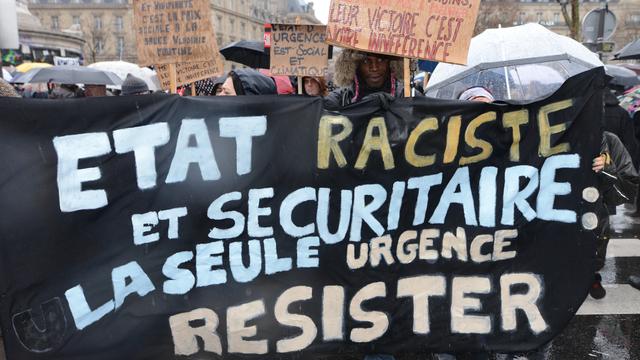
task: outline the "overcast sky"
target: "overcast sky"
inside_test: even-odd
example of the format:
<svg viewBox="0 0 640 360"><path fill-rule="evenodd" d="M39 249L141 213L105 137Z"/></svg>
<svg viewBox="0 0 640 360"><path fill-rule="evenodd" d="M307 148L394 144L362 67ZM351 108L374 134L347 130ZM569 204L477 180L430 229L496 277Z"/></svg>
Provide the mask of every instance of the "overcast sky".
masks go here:
<svg viewBox="0 0 640 360"><path fill-rule="evenodd" d="M316 17L323 23L326 24L328 20L328 13L330 4L330 0L308 0L308 2L313 2L314 4L314 8Z"/></svg>

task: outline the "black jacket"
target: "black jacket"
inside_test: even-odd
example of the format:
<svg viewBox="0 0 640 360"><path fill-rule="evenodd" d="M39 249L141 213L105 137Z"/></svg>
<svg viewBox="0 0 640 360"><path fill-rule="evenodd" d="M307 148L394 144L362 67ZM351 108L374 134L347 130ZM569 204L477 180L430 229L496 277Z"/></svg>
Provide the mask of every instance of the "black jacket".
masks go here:
<svg viewBox="0 0 640 360"><path fill-rule="evenodd" d="M603 126L605 131L615 134L620 140L632 157L634 165L638 166L639 150L638 142L635 136L634 125L633 121L627 112L619 105L619 101L612 93L607 91L605 94L604 122Z"/></svg>
<svg viewBox="0 0 640 360"><path fill-rule="evenodd" d="M350 87L346 87L337 89L329 93L324 99L324 107L329 110L336 110L340 108L351 104L355 102L360 101L367 98L365 95L362 99L354 101L354 99L356 92L356 85L354 82ZM395 98L404 97L404 87L402 82L398 80L394 80L396 90L394 96Z"/></svg>
<svg viewBox="0 0 640 360"><path fill-rule="evenodd" d="M633 165L631 157L620 140L615 134L605 131L603 135L601 146L601 153L608 155L609 161L605 164L605 168L599 173L600 190L604 204L610 211L615 209L615 206L625 203L633 203L637 195L640 179L636 170Z"/></svg>
<svg viewBox="0 0 640 360"><path fill-rule="evenodd" d="M234 82L234 86L238 95L276 95L277 91L275 83L272 78L262 74L256 70L250 69L238 69L231 72ZM244 93L239 94L236 84L238 81Z"/></svg>

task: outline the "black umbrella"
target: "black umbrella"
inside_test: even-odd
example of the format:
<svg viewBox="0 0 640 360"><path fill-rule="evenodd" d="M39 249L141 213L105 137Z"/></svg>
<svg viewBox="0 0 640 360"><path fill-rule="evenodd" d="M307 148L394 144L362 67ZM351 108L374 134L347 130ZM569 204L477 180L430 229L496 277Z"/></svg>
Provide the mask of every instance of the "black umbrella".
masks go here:
<svg viewBox="0 0 640 360"><path fill-rule="evenodd" d="M617 60L640 59L640 39L631 42L624 47L614 55L614 59Z"/></svg>
<svg viewBox="0 0 640 360"><path fill-rule="evenodd" d="M629 88L640 84L640 80L634 71L628 69L620 66L612 65L605 65L605 70L606 74L612 77L611 84L620 86L624 88Z"/></svg>
<svg viewBox="0 0 640 360"><path fill-rule="evenodd" d="M220 49L220 53L224 56L226 60L237 62L252 68L257 68L268 69L270 66L270 55L269 50L264 48L264 43L261 41L254 41L242 40L240 41L234 42Z"/></svg>
<svg viewBox="0 0 640 360"><path fill-rule="evenodd" d="M121 85L122 81L117 75L111 72L84 67L74 66L53 66L53 67L33 69L12 79L11 83L48 83L50 82L62 84L79 84L102 85Z"/></svg>

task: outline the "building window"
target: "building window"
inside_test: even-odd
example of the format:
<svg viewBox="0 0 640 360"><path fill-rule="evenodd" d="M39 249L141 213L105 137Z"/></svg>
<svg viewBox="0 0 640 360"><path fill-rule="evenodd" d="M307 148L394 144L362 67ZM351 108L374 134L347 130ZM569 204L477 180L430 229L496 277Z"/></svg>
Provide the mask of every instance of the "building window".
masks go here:
<svg viewBox="0 0 640 360"><path fill-rule="evenodd" d="M102 17L98 16L94 16L94 29L99 30L103 29L102 28Z"/></svg>
<svg viewBox="0 0 640 360"><path fill-rule="evenodd" d="M123 31L123 17L121 16L116 16L115 19L115 25L116 31Z"/></svg>
<svg viewBox="0 0 640 360"><path fill-rule="evenodd" d="M234 32L234 28L235 20L233 18L229 18L229 23L230 29L229 27L229 32Z"/></svg>
<svg viewBox="0 0 640 360"><path fill-rule="evenodd" d="M122 58L124 54L124 48L125 46L124 37L118 37L117 40L117 46L119 57Z"/></svg>
<svg viewBox="0 0 640 360"><path fill-rule="evenodd" d="M80 16L76 15L75 14L72 18L73 25L78 25L82 24L80 22Z"/></svg>
<svg viewBox="0 0 640 360"><path fill-rule="evenodd" d="M243 22L240 23L241 29L241 34L245 35L246 33L246 24Z"/></svg>
<svg viewBox="0 0 640 360"><path fill-rule="evenodd" d="M560 23L560 14L558 13L554 13L553 17L553 21L554 25L555 25Z"/></svg>
<svg viewBox="0 0 640 360"><path fill-rule="evenodd" d="M540 23L542 22L542 12L537 12L536 17L537 15L537 22Z"/></svg>
<svg viewBox="0 0 640 360"><path fill-rule="evenodd" d="M95 51L96 49L96 54L100 54L103 52L104 48L104 43L103 39L99 38L96 40Z"/></svg>
<svg viewBox="0 0 640 360"><path fill-rule="evenodd" d="M636 14L632 14L634 15L630 15L630 22L636 24L640 23L640 15Z"/></svg>
<svg viewBox="0 0 640 360"><path fill-rule="evenodd" d="M51 19L51 24L52 22L51 28L54 30L58 30L59 28L59 17L57 16L52 16Z"/></svg>
<svg viewBox="0 0 640 360"><path fill-rule="evenodd" d="M524 24L526 19L526 13L524 12L520 12L518 16L518 23L520 24Z"/></svg>
<svg viewBox="0 0 640 360"><path fill-rule="evenodd" d="M252 26L254 36L259 36L262 35L258 33L257 26L255 25Z"/></svg>

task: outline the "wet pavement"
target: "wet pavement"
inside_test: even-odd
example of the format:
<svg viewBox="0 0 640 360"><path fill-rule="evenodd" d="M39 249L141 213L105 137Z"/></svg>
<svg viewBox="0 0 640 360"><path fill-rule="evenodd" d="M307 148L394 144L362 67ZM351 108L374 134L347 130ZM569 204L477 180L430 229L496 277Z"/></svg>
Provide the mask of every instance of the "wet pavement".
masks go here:
<svg viewBox="0 0 640 360"><path fill-rule="evenodd" d="M608 290L606 297L598 301L588 297L580 310L563 333L552 342L542 358L550 360L596 360L600 359L615 360L640 360L640 292L626 284L629 275L640 275L640 218L627 216L631 211L624 207L619 207L616 215L611 217L612 232L605 266L601 272L604 287Z"/></svg>

